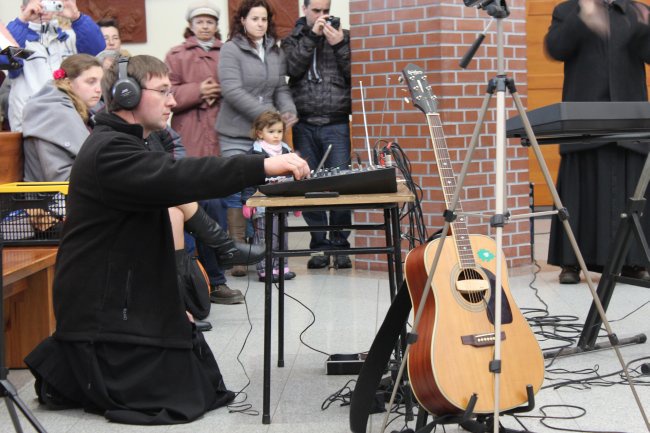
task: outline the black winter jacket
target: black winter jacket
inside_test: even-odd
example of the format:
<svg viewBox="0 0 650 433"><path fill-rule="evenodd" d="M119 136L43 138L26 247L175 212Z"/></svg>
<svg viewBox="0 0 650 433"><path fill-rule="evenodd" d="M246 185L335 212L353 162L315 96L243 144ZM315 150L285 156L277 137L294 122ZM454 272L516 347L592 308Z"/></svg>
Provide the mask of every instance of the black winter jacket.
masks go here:
<svg viewBox="0 0 650 433"><path fill-rule="evenodd" d="M351 70L350 37L348 30L344 30L344 40L335 46L329 45L323 36L316 36L306 24L306 20L303 16L297 21L294 29L290 35L282 41L281 46L285 54L289 79L289 85L298 113L299 119L315 125L321 125L333 123L348 123L351 110ZM308 72L312 63L314 50L317 50L317 58L318 70L322 78L322 82L316 83L308 79Z"/></svg>
<svg viewBox="0 0 650 433"><path fill-rule="evenodd" d="M149 150L142 138L143 131L139 125L130 125L116 115L101 113L95 117L97 125L82 147L72 168L63 237L59 248L53 290L56 325L55 337L69 341L97 341L139 344L173 348L192 348L191 329L177 284L172 233L167 207L203 199L226 196L249 186L262 183L265 177L262 156L186 158L177 161L167 152Z"/></svg>

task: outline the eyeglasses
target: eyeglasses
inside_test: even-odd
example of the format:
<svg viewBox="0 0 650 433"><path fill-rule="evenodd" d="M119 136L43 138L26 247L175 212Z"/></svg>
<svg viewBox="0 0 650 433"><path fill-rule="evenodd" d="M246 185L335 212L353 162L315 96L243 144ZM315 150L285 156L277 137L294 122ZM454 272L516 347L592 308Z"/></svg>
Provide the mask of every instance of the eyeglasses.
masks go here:
<svg viewBox="0 0 650 433"><path fill-rule="evenodd" d="M143 86L142 90L146 90L158 92L160 95L166 98L170 96L174 96L174 93L172 88L157 89L145 88Z"/></svg>

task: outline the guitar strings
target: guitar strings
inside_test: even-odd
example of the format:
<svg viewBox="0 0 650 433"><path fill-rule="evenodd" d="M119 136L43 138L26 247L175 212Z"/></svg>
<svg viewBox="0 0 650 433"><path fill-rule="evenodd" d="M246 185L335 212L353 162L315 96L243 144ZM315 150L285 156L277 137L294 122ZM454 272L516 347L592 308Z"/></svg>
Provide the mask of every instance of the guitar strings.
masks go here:
<svg viewBox="0 0 650 433"><path fill-rule="evenodd" d="M439 113L427 113L427 119L431 136L434 143L434 150L439 171L441 175L441 185L448 210L463 213L461 202L458 199L454 210L448 208L452 205L453 197L457 189L456 177L452 166ZM465 215L460 215L455 222L451 222L452 230L452 236L455 242L459 265L461 269L459 276L466 280L483 280L483 276L477 271L466 222ZM469 292L465 291L461 295L465 297L474 305L485 301L484 290L473 290L473 284L468 284Z"/></svg>

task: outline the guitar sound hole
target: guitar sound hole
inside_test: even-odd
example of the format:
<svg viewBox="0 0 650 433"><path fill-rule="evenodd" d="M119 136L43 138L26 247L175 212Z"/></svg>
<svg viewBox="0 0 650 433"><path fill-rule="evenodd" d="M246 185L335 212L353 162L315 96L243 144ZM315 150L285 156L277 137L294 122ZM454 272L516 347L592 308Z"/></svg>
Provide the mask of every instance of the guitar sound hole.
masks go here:
<svg viewBox="0 0 650 433"><path fill-rule="evenodd" d="M488 293L490 286L489 281L486 280L483 274L474 269L464 269L459 272L456 283L457 290L461 297L466 301L473 304L483 304Z"/></svg>

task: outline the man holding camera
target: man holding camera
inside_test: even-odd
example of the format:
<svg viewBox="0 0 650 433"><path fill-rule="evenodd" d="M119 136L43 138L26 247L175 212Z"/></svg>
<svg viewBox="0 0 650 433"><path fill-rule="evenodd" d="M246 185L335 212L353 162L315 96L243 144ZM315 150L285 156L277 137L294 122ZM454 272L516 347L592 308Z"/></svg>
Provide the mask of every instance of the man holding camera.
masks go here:
<svg viewBox="0 0 650 433"><path fill-rule="evenodd" d="M59 68L63 59L73 54L82 53L96 55L106 47L102 33L91 17L81 13L76 5L76 0L23 0L19 16L7 25L8 30L21 47L34 52L27 61L23 61L23 68L9 73L12 83L9 99L9 118L10 126L13 131L21 131L23 107L28 99L43 87L47 81L52 79L52 73ZM59 25L58 17L70 20L74 34L64 31Z"/></svg>
<svg viewBox="0 0 650 433"><path fill-rule="evenodd" d="M289 84L298 113L299 121L293 128L293 142L295 150L307 160L312 170L316 168L331 143L332 148L323 168L347 168L350 163L350 139L349 116L351 112L351 85L350 42L349 30L340 29L340 19L330 15L331 0L304 0L303 9L304 17L299 18L291 34L281 42L286 58ZM349 231L334 230L328 235L322 232L311 232L310 248L316 250L332 248L349 248ZM328 214L322 212L304 212L303 216L309 226L328 225ZM349 225L351 221L351 211L330 211L329 225ZM323 268L329 266L330 258L326 255L312 257L308 263L308 268ZM351 268L351 262L347 255L335 255L334 268Z"/></svg>

